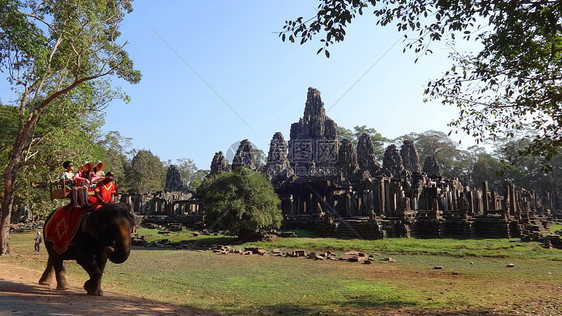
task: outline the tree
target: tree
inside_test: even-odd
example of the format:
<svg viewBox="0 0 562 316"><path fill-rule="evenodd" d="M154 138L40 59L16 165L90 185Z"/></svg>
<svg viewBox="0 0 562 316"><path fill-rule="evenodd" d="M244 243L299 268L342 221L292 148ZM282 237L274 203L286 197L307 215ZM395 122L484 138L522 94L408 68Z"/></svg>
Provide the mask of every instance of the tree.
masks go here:
<svg viewBox="0 0 562 316"><path fill-rule="evenodd" d="M421 133L412 133L401 136L395 139L394 142L402 142L406 140L413 141L418 153L420 159L420 163L422 167L426 158L432 156L436 158L439 163L442 174L448 177L457 175L451 175L451 173L455 160L457 160L460 152L455 142L449 138L447 134L439 131L431 130Z"/></svg>
<svg viewBox="0 0 562 316"><path fill-rule="evenodd" d="M107 77L114 74L133 84L140 80L140 73L134 70L132 63L124 49L125 44L117 43L119 35L119 25L123 18L124 14L132 11L130 0L83 1L59 0L61 1L3 0L0 4L0 70L7 73L9 82L19 94L17 109L17 128L9 152L3 175L4 189L1 206L0 255L9 253L9 226L17 177L24 153L41 140L34 137L35 129L42 116L49 112L63 115L76 108L81 113L98 109L114 98L123 97L119 91L112 90Z"/></svg>
<svg viewBox="0 0 562 316"><path fill-rule="evenodd" d="M180 174L181 179L182 181L182 185L186 188L188 188L191 181L192 181L192 177L197 171L197 167L196 165L191 159L187 158L176 159L176 164L175 164ZM168 165L171 165L171 161L169 161Z"/></svg>
<svg viewBox="0 0 562 316"><path fill-rule="evenodd" d="M105 148L106 152L104 161L107 165L107 171L112 171L118 181L118 187L121 192L128 192L131 188L131 183L126 176L126 170L131 169L131 159L136 153L135 149L131 149L131 138L124 137L117 131L111 131L106 134L102 140L98 141L99 145Z"/></svg>
<svg viewBox="0 0 562 316"><path fill-rule="evenodd" d="M338 133L340 138L339 141L341 142L343 139L354 140L354 132L349 129L345 128L341 126L337 126Z"/></svg>
<svg viewBox="0 0 562 316"><path fill-rule="evenodd" d="M460 128L480 141L506 135L513 138L515 131L531 125L535 131L532 141L518 153L539 156L545 168L549 169L548 163L559 151L562 146L562 33L562 6L560 1L531 0L527 1L471 1L369 0L365 1L351 0L319 1L316 17L306 20L301 17L285 23L284 31L279 34L282 40L298 41L302 44L319 35L323 44L318 53L324 51L329 58L328 46L345 39L345 30L352 20L367 10L372 10L378 26L395 25L399 32L405 32L406 48L422 54L431 53L430 44L435 41L448 40L455 42L459 36L466 41L474 40L482 45L482 50L473 54L452 54L453 66L442 78L429 82L425 93L431 98L441 99L443 103L455 105L459 108L459 118L450 122L451 126ZM408 34L417 34L418 38L410 39Z"/></svg>
<svg viewBox="0 0 562 316"><path fill-rule="evenodd" d="M188 189L193 190L195 190L199 188L203 182L204 178L209 174L210 170L198 169L192 176L191 180L188 185Z"/></svg>
<svg viewBox="0 0 562 316"><path fill-rule="evenodd" d="M460 159L461 150L458 148L458 144L449 138L447 134L443 132L432 130L431 130L418 134L414 142L419 154L422 165L426 158L433 155L441 165L442 174L448 177L456 177L456 173L451 172L455 169L455 165Z"/></svg>
<svg viewBox="0 0 562 316"><path fill-rule="evenodd" d="M533 190L539 193L548 192L554 192L558 190L562 187L562 155L558 154L552 157L549 163L552 168L547 174L540 165L537 157L527 156L521 158L518 154L524 146L528 146L530 140L523 134L516 139L499 139L494 143L495 147L494 155L502 167L499 171L505 181L513 183L518 186Z"/></svg>
<svg viewBox="0 0 562 316"><path fill-rule="evenodd" d="M205 181L201 188L201 194L204 202L205 214L204 221L207 227L212 230L227 230L238 236L240 240L245 240L258 230L272 228L279 228L282 220L281 210L279 209L280 201L271 184L263 174L255 172L243 167L239 167L235 171L223 173Z"/></svg>
<svg viewBox="0 0 562 316"><path fill-rule="evenodd" d="M475 163L474 163L472 171L472 183L471 183L473 187L480 187L487 180L490 189L495 190L501 191L505 180L502 175L501 171L504 167L499 160L487 153L485 153L480 155Z"/></svg>
<svg viewBox="0 0 562 316"><path fill-rule="evenodd" d="M158 191L162 191L165 185L166 169L158 156L153 155L150 150L139 150L131 161L131 167L127 171L127 175L126 175L131 186L131 191L135 192Z"/></svg>

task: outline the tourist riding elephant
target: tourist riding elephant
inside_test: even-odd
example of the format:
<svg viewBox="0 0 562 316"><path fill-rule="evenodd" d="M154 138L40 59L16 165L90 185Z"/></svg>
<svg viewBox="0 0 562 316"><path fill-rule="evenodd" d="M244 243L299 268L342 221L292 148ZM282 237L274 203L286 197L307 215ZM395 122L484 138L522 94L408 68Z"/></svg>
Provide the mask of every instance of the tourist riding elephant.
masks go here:
<svg viewBox="0 0 562 316"><path fill-rule="evenodd" d="M126 261L130 253L131 239L130 235L134 225L134 216L124 204L108 203L99 209L92 211L87 211L80 209L74 209L69 205L67 210L80 214L79 226L76 226L73 239L69 239L63 249L47 237L47 233L51 228L60 235L59 231L68 229L68 222L57 217L54 212L50 214L45 223L44 235L45 239L45 245L49 255L47 266L39 281L40 285L49 285L52 279L53 267L55 272L57 284L57 289L63 290L69 287L65 277L65 268L62 260L74 260L88 272L90 279L84 283L84 289L91 295L102 295L101 280L107 259L114 263L122 263ZM54 222L49 226L50 219Z"/></svg>

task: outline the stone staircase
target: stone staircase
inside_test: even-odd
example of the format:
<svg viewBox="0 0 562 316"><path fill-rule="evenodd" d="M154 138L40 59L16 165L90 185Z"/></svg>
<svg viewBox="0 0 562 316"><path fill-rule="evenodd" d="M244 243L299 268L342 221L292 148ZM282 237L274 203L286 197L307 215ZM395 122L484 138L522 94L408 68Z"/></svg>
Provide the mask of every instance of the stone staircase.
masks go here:
<svg viewBox="0 0 562 316"><path fill-rule="evenodd" d="M450 218L445 220L441 225L441 236L439 237L446 238L470 238L471 236L472 222L466 219L460 219Z"/></svg>
<svg viewBox="0 0 562 316"><path fill-rule="evenodd" d="M336 231L336 238L349 239L367 239L361 235L360 232L360 227L361 221L359 220L342 220L339 224Z"/></svg>
<svg viewBox="0 0 562 316"><path fill-rule="evenodd" d="M376 221L369 221L361 220L347 219L341 221L338 226L336 232L336 237L344 239L366 239L370 240L383 238L383 234L379 226Z"/></svg>
<svg viewBox="0 0 562 316"><path fill-rule="evenodd" d="M510 221L503 218L494 218L492 217L476 216L472 225L472 237L485 238L512 238L510 227Z"/></svg>
<svg viewBox="0 0 562 316"><path fill-rule="evenodd" d="M418 218L411 226L411 235L417 238L440 238L441 230L441 222L439 219L423 218Z"/></svg>

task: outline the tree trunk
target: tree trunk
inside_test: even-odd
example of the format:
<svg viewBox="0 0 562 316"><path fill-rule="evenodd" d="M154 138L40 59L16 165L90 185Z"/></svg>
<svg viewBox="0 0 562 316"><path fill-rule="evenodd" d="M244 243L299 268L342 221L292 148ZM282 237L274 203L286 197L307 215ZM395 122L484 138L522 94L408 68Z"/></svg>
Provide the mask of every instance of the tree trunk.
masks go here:
<svg viewBox="0 0 562 316"><path fill-rule="evenodd" d="M11 216L11 212L6 212L2 211L1 221L0 222L1 226L0 233L0 255L10 254L9 241L10 224ZM9 209L12 206L8 206ZM4 209L4 207L1 208Z"/></svg>
<svg viewBox="0 0 562 316"><path fill-rule="evenodd" d="M0 232L0 255L10 254L9 241L10 226L11 216L11 212L13 203L15 178L13 174L17 173L17 168L14 168L12 158L5 170L4 177L4 195L2 199L1 210L1 219L0 223L1 227Z"/></svg>
<svg viewBox="0 0 562 316"><path fill-rule="evenodd" d="M16 177L19 167L22 154L24 150L26 141L33 132L38 120L39 115L32 115L26 123L25 121L25 125L21 124L18 129L8 164L5 169L3 178L4 182L4 195L2 198L1 208L0 249L0 255L10 254L9 241L10 223L14 196Z"/></svg>

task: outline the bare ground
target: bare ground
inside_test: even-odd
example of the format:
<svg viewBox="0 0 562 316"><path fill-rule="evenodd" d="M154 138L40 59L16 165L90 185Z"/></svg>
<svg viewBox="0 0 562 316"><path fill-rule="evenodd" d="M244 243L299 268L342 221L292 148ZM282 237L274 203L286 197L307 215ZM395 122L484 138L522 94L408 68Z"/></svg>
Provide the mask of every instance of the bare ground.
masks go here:
<svg viewBox="0 0 562 316"><path fill-rule="evenodd" d="M90 296L86 294L81 284L68 280L70 284L70 290L62 291L54 289L55 283L51 287L38 285L38 279L42 271L0 263L0 315L216 315L211 312L168 304L137 297L123 295L105 291L102 297Z"/></svg>

